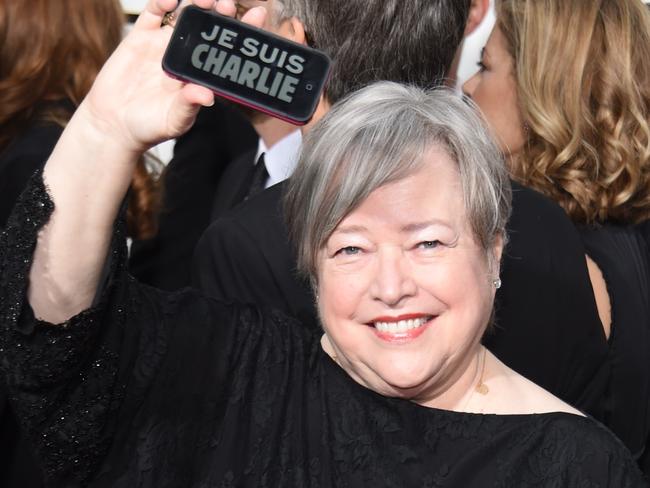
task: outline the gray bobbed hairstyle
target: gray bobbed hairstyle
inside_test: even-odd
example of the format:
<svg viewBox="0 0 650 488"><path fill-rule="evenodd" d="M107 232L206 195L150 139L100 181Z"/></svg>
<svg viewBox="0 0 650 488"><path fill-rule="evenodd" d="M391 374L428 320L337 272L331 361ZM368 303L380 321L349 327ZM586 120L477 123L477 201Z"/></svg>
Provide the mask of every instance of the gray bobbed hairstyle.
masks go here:
<svg viewBox="0 0 650 488"><path fill-rule="evenodd" d="M487 253L499 235L506 241L505 226L511 210L511 186L503 159L472 102L461 98L449 89L439 88L428 91L391 82L379 82L357 91L334 106L304 139L299 163L288 184L285 200L285 216L291 240L297 248L298 270L311 278L312 283L316 284L316 266L318 254L338 224L376 189L388 183L397 181L417 171L427 160L423 157L432 146L445 150L458 167L466 212L476 240Z"/></svg>

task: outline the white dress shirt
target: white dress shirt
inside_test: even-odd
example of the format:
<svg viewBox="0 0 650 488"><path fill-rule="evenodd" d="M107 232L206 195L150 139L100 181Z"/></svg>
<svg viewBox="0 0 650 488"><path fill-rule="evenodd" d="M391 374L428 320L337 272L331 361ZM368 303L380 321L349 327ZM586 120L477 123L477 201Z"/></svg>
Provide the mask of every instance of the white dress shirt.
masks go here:
<svg viewBox="0 0 650 488"><path fill-rule="evenodd" d="M269 150L261 138L259 140L257 153L255 159L256 163L259 159L259 156L264 152L264 159L269 176L265 184L265 189L284 180L292 174L297 164L302 138L300 130L297 129L274 144Z"/></svg>

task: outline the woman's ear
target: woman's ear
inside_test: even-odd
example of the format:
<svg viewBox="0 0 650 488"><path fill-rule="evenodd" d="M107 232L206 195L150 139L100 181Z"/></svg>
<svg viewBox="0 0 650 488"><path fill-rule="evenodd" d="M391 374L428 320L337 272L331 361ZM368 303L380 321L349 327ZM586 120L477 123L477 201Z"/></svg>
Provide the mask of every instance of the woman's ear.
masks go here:
<svg viewBox="0 0 650 488"><path fill-rule="evenodd" d="M488 11L490 3L490 0L471 0L471 4L465 30L465 36L470 34L480 25Z"/></svg>
<svg viewBox="0 0 650 488"><path fill-rule="evenodd" d="M493 244L491 248L488 252L490 253L488 257L489 272L495 277L498 277L500 272L500 266L504 245L504 237L500 232L495 238Z"/></svg>
<svg viewBox="0 0 650 488"><path fill-rule="evenodd" d="M500 263L503 251L504 245L504 236L500 233L496 236L494 247L495 258L497 263Z"/></svg>
<svg viewBox="0 0 650 488"><path fill-rule="evenodd" d="M281 21L278 31L278 34L285 38L297 43L305 45L307 44L306 41L305 31L303 23L296 17L291 17L285 19Z"/></svg>

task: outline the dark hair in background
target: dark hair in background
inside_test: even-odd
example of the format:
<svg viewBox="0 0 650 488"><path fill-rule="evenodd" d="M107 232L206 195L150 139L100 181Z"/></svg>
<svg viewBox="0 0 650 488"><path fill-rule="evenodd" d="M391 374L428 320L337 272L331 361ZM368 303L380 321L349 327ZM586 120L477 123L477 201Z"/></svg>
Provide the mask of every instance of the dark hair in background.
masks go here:
<svg viewBox="0 0 650 488"><path fill-rule="evenodd" d="M69 99L75 106L79 104L88 91L102 65L121 40L124 19L118 0L10 0L1 2L0 15L0 151L35 118L63 123L70 117L71 113L65 113L59 106L43 103Z"/></svg>
<svg viewBox="0 0 650 488"><path fill-rule="evenodd" d="M381 80L412 84L422 88L429 88L443 84L463 37L471 1L465 0L282 0L284 7L282 17L294 16L303 21L309 44L329 55L333 61L332 71L326 91L327 100L333 104L345 96L376 81Z"/></svg>
<svg viewBox="0 0 650 488"><path fill-rule="evenodd" d="M0 0L0 153L30 125L41 122L49 122L64 126L89 90L99 70L121 40L125 21L119 0ZM144 238L156 231L155 217L160 199L158 188L143 160L140 160L134 175L129 205L128 226L133 237Z"/></svg>

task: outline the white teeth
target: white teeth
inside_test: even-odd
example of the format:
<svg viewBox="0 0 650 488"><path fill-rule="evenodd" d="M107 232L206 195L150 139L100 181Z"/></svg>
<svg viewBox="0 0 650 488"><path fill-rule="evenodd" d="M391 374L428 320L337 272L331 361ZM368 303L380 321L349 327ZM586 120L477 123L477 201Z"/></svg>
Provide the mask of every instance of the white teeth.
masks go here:
<svg viewBox="0 0 650 488"><path fill-rule="evenodd" d="M374 325L377 330L381 332L390 333L402 333L408 330L418 328L432 318L430 317L422 317L416 319L402 320L395 322L375 322Z"/></svg>

